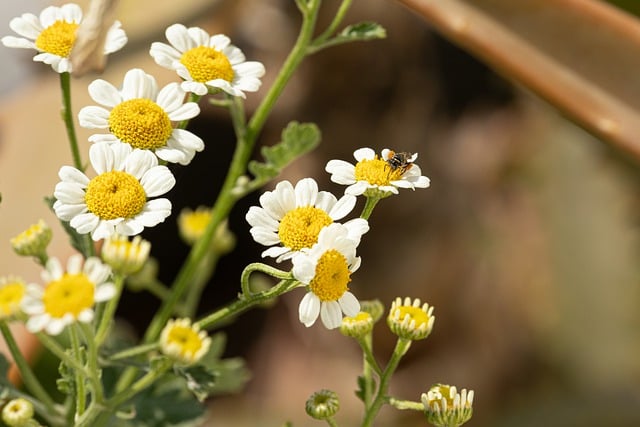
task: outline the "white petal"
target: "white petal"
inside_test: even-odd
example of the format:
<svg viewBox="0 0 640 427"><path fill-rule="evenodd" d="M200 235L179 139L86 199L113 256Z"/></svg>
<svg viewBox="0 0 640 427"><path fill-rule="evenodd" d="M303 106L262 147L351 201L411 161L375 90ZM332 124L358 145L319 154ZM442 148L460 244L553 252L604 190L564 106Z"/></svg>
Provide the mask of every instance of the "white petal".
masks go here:
<svg viewBox="0 0 640 427"><path fill-rule="evenodd" d="M357 181L357 182L349 186L345 189L345 194L355 195L355 196L363 194L369 187L368 183L364 181Z"/></svg>
<svg viewBox="0 0 640 427"><path fill-rule="evenodd" d="M223 51L226 47L230 45L230 38L225 35L221 34L217 34L212 36L209 41L208 46L214 48L219 51Z"/></svg>
<svg viewBox="0 0 640 427"><path fill-rule="evenodd" d="M115 52L121 49L125 46L128 40L125 31L121 29L121 24L119 21L115 21L109 29L107 33L104 45L103 54L109 54Z"/></svg>
<svg viewBox="0 0 640 427"><path fill-rule="evenodd" d="M192 39L195 46L205 46L209 43L210 37L206 31L201 28L197 27L191 27L187 29L188 36Z"/></svg>
<svg viewBox="0 0 640 427"><path fill-rule="evenodd" d="M59 178L65 182L69 182L76 183L82 186L86 187L90 181L88 177L84 173L73 167L69 166L62 166L58 173Z"/></svg>
<svg viewBox="0 0 640 427"><path fill-rule="evenodd" d="M42 272L42 277L43 281L47 282L59 279L64 275L64 269L59 259L54 256L47 261L46 266L46 270Z"/></svg>
<svg viewBox="0 0 640 427"><path fill-rule="evenodd" d="M87 212L87 208L84 202L80 204L68 204L58 203L54 204L54 210L57 217L64 221L69 221L76 216Z"/></svg>
<svg viewBox="0 0 640 427"><path fill-rule="evenodd" d="M111 237L115 232L115 226L113 221L99 220L94 230L92 231L91 236L94 241L97 241Z"/></svg>
<svg viewBox="0 0 640 427"><path fill-rule="evenodd" d="M181 89L179 83L173 82L162 88L158 94L156 99L156 103L164 110L168 113L172 112L184 104L185 92Z"/></svg>
<svg viewBox="0 0 640 427"><path fill-rule="evenodd" d="M315 272L317 261L311 257L303 253L299 253L292 259L293 265L292 273L296 279L303 283L308 284L312 281L315 275Z"/></svg>
<svg viewBox="0 0 640 427"><path fill-rule="evenodd" d="M124 77L122 91L121 91L123 100L142 98L153 100L155 100L158 93L158 89L156 81L154 77L146 73L140 69L132 69L127 72Z"/></svg>
<svg viewBox="0 0 640 427"><path fill-rule="evenodd" d="M308 327L312 326L315 322L320 312L320 308L321 304L319 298L311 292L307 292L301 301L299 305L299 319L301 323Z"/></svg>
<svg viewBox="0 0 640 427"><path fill-rule="evenodd" d="M193 93L200 96L204 96L208 93L208 89L206 85L202 83L198 82L190 81L185 81L181 83L181 87L184 91ZM184 78L184 76L180 76Z"/></svg>
<svg viewBox="0 0 640 427"><path fill-rule="evenodd" d="M338 301L340 307L346 316L350 317L354 317L359 313L360 309L360 304L358 300L352 293L347 291L343 295Z"/></svg>
<svg viewBox="0 0 640 427"><path fill-rule="evenodd" d="M83 260L83 256L79 254L75 254L71 256L70 256L67 262L67 273L75 275L80 273L82 272Z"/></svg>
<svg viewBox="0 0 640 427"><path fill-rule="evenodd" d="M108 123L110 112L102 107L94 106L86 106L81 109L78 114L79 123L81 127L93 129L107 129L109 126L109 121Z"/></svg>
<svg viewBox="0 0 640 427"><path fill-rule="evenodd" d="M284 247L278 246L276 247L272 247L262 252L261 256L264 258L266 257L279 258L285 254L289 253L291 249ZM276 262L280 262L277 259Z"/></svg>
<svg viewBox="0 0 640 427"><path fill-rule="evenodd" d="M180 24L174 24L169 27L165 30L165 35L168 41L179 51L183 53L189 50L195 46L194 42L189 36L188 30L184 25Z"/></svg>
<svg viewBox="0 0 640 427"><path fill-rule="evenodd" d="M296 207L314 206L318 192L318 188L317 184L315 180L311 178L306 178L301 180L295 185Z"/></svg>
<svg viewBox="0 0 640 427"><path fill-rule="evenodd" d="M40 22L38 17L30 13L25 13L18 17L14 18L9 21L9 26L13 31L22 36L32 40L35 40L44 29Z"/></svg>
<svg viewBox="0 0 640 427"><path fill-rule="evenodd" d="M334 206L338 199L331 193L326 191L319 191L316 197L315 207L323 210L328 213L329 213Z"/></svg>
<svg viewBox="0 0 640 427"><path fill-rule="evenodd" d="M256 242L261 244L265 246L269 246L281 243L276 232L259 227L254 227L250 229L251 235Z"/></svg>
<svg viewBox="0 0 640 427"><path fill-rule="evenodd" d="M233 67L234 71L242 78L248 77L252 77L257 79L261 77L265 74L265 68L263 64L259 62L253 61L249 61L238 64Z"/></svg>
<svg viewBox="0 0 640 427"><path fill-rule="evenodd" d="M142 212L133 219L146 227L152 227L164 221L171 213L171 202L165 198L159 198L147 202Z"/></svg>
<svg viewBox="0 0 640 427"><path fill-rule="evenodd" d="M173 69L172 64L175 62L180 60L181 54L174 48L164 43L154 42L151 46L150 50L150 54L157 64L165 68Z"/></svg>
<svg viewBox="0 0 640 427"><path fill-rule="evenodd" d="M89 84L88 89L90 95L92 99L100 104L110 108L112 108L122 102L122 98L120 93L117 88L110 83L102 79L98 79Z"/></svg>
<svg viewBox="0 0 640 427"><path fill-rule="evenodd" d="M334 220L339 220L343 218L351 212L355 206L357 200L355 196L351 195L345 195L341 197L333 207L329 213L329 216Z"/></svg>
<svg viewBox="0 0 640 427"><path fill-rule="evenodd" d="M183 129L174 129L170 138L176 140L179 144L181 146L191 151L195 151L199 152L203 150L205 146L203 140L199 137L191 132Z"/></svg>
<svg viewBox="0 0 640 427"><path fill-rule="evenodd" d="M70 225L75 228L78 233L82 234L86 234L95 230L99 225L100 220L96 215L90 212L88 212L76 216L70 220Z"/></svg>
<svg viewBox="0 0 640 427"><path fill-rule="evenodd" d="M147 196L150 197L154 197L165 194L167 192L174 186L176 182L175 178L169 169L165 166L155 166L147 171L140 180L140 182L144 189Z"/></svg>
<svg viewBox="0 0 640 427"><path fill-rule="evenodd" d="M104 283L97 287L95 291L94 298L96 302L101 302L109 300L115 296L116 292L116 287L111 283Z"/></svg>
<svg viewBox="0 0 640 427"><path fill-rule="evenodd" d="M370 148L359 148L361 149L357 149L354 153L354 157L358 162L364 160L370 160L375 158L375 151Z"/></svg>
<svg viewBox="0 0 640 427"><path fill-rule="evenodd" d="M94 316L94 313L92 309L84 309L78 314L77 319L80 322L84 323L88 323L92 321Z"/></svg>
<svg viewBox="0 0 640 427"><path fill-rule="evenodd" d="M342 160L330 160L327 164L325 168L327 172L332 174L331 181L342 185L348 185L352 184L356 182L355 175L355 166L349 163Z"/></svg>
<svg viewBox="0 0 640 427"><path fill-rule="evenodd" d="M179 105L172 109L173 110L166 109L167 112L171 111L168 115L171 121L179 121L191 119L197 116L200 112L200 108L197 103L193 102L189 102L182 105ZM183 94L184 92L180 89Z"/></svg>
<svg viewBox="0 0 640 427"><path fill-rule="evenodd" d="M46 325L44 330L48 333L47 334L55 336L59 334L63 331L67 324L67 322L60 318L50 318L50 320Z"/></svg>
<svg viewBox="0 0 640 427"><path fill-rule="evenodd" d="M368 232L370 227L367 220L360 218L354 218L344 223L344 225L348 231L348 238L357 242L359 242L362 235Z"/></svg>
<svg viewBox="0 0 640 427"><path fill-rule="evenodd" d="M321 308L320 315L322 322L327 329L334 329L340 326L342 322L342 312L339 304L335 301L326 301L322 303Z"/></svg>
<svg viewBox="0 0 640 427"><path fill-rule="evenodd" d="M37 49L34 43L24 38L20 38L12 36L6 36L1 39L2 44L7 47L14 48L18 48Z"/></svg>
<svg viewBox="0 0 640 427"><path fill-rule="evenodd" d="M269 230L277 231L279 227L279 222L267 214L265 210L261 208L256 206L251 206L245 217L246 221L253 227L261 227L265 228Z"/></svg>
<svg viewBox="0 0 640 427"><path fill-rule="evenodd" d="M43 314L39 315L33 316L29 318L26 324L26 327L30 332L35 333L42 331L45 327L50 321L50 316L47 314Z"/></svg>
<svg viewBox="0 0 640 427"><path fill-rule="evenodd" d="M119 139L112 134L108 133L110 134L95 134L91 135L88 139L90 142L97 143L110 143L108 144L117 143L122 143Z"/></svg>
<svg viewBox="0 0 640 427"><path fill-rule="evenodd" d="M138 179L139 181L147 172L158 164L158 160L154 154L148 150L134 149L129 155L124 158L124 171Z"/></svg>
<svg viewBox="0 0 640 427"><path fill-rule="evenodd" d="M114 152L111 148L111 144L101 143L96 143L91 146L89 152L89 158L94 170L99 175L114 169L115 163L115 159Z"/></svg>
<svg viewBox="0 0 640 427"><path fill-rule="evenodd" d="M82 19L83 15L82 10L77 4L72 3L68 3L60 6L60 11L61 15L66 22L79 23Z"/></svg>

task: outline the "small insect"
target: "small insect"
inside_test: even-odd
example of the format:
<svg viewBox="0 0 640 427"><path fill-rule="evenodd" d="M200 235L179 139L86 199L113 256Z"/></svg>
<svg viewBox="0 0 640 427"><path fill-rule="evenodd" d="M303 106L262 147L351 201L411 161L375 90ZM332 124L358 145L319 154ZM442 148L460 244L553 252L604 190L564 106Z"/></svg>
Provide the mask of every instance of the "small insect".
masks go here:
<svg viewBox="0 0 640 427"><path fill-rule="evenodd" d="M386 161L392 171L400 170L401 174L403 174L410 169L413 165L413 163L417 157L417 154L413 154L408 152L396 152L389 150L386 154Z"/></svg>

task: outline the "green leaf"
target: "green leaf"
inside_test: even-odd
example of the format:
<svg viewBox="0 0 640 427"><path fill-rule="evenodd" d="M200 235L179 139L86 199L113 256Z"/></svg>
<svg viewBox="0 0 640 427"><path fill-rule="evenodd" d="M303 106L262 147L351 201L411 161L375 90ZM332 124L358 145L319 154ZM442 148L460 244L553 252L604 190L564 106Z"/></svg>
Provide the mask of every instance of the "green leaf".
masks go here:
<svg viewBox="0 0 640 427"><path fill-rule="evenodd" d="M299 123L292 120L282 132L282 140L278 143L272 146L265 146L260 150L265 162L251 161L248 166L250 172L260 181L266 181L274 177L289 164L298 158L317 147L321 139L321 134L319 128L313 123Z"/></svg>
<svg viewBox="0 0 640 427"><path fill-rule="evenodd" d="M379 24L374 22L365 21L357 24L350 25L345 28L333 39L337 42L362 41L380 39L386 38L386 29Z"/></svg>

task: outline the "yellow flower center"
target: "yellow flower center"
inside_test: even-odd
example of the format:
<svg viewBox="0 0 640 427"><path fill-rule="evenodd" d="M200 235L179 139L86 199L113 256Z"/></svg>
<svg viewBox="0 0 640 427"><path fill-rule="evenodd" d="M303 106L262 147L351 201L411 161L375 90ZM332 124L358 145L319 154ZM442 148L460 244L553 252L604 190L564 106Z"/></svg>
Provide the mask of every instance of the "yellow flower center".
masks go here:
<svg viewBox="0 0 640 427"><path fill-rule="evenodd" d="M346 258L338 250L332 249L327 251L320 257L316 266L315 275L309 285L312 292L323 302L330 301L337 301L348 289L348 284L351 280Z"/></svg>
<svg viewBox="0 0 640 427"><path fill-rule="evenodd" d="M134 176L122 171L109 171L94 178L90 181L86 189L85 200L88 210L93 213L101 219L108 220L119 218L131 218L141 212L146 202L146 195L142 186Z"/></svg>
<svg viewBox="0 0 640 427"><path fill-rule="evenodd" d="M117 105L112 109L108 119L110 132L114 134L117 138L135 148L153 150L165 146L173 131L171 122L167 114L161 107L151 100L143 98L138 98L125 101Z"/></svg>
<svg viewBox="0 0 640 427"><path fill-rule="evenodd" d="M399 168L392 170L388 163L377 157L373 159L367 159L359 161L355 166L355 179L358 181L367 181L370 185L384 186L388 185L392 181L401 179L402 175L402 170Z"/></svg>
<svg viewBox="0 0 640 427"><path fill-rule="evenodd" d="M65 273L60 279L49 283L45 289L43 297L43 302L46 313L55 318L61 318L68 314L72 314L76 319L80 313L94 305L94 285L85 274L71 274Z"/></svg>
<svg viewBox="0 0 640 427"><path fill-rule="evenodd" d="M59 20L43 30L38 36L35 41L35 45L39 50L62 57L68 57L72 49L76 39L76 32L78 27L78 23L72 23L60 20Z"/></svg>
<svg viewBox="0 0 640 427"><path fill-rule="evenodd" d="M399 314L397 318L403 322L407 315L409 315L409 325L413 321L415 321L415 327L416 329L420 328L423 324L428 324L430 317L426 312L419 307L401 305L396 308L396 313Z"/></svg>
<svg viewBox="0 0 640 427"><path fill-rule="evenodd" d="M18 309L19 305L22 300L25 293L25 287L23 283L17 282L9 283L0 288L0 316L7 316L13 314Z"/></svg>
<svg viewBox="0 0 640 427"><path fill-rule="evenodd" d="M203 233L210 221L211 217L211 209L199 209L190 212L186 211L181 214L179 220L179 225L183 233L193 238L193 240L197 240Z"/></svg>
<svg viewBox="0 0 640 427"><path fill-rule="evenodd" d="M201 348L203 344L202 340L198 333L193 328L179 325L174 325L170 330L167 337L167 344L176 344L180 349L180 355L184 358L195 355Z"/></svg>
<svg viewBox="0 0 640 427"><path fill-rule="evenodd" d="M217 79L222 79L231 82L235 76L230 62L225 54L210 47L202 46L198 46L183 53L180 61L187 69L190 75L194 81L203 83Z"/></svg>
<svg viewBox="0 0 640 427"><path fill-rule="evenodd" d="M329 215L324 210L310 206L305 207L298 207L288 212L281 220L278 230L278 235L284 246L290 248L294 251L298 251L303 248L310 248L317 242L319 233L322 228L334 222Z"/></svg>
<svg viewBox="0 0 640 427"><path fill-rule="evenodd" d="M454 400L451 396L451 391L450 386L445 385L441 385L436 387L432 387L429 394L429 402L431 407L436 403L440 404L442 399L446 400L448 409L453 407Z"/></svg>

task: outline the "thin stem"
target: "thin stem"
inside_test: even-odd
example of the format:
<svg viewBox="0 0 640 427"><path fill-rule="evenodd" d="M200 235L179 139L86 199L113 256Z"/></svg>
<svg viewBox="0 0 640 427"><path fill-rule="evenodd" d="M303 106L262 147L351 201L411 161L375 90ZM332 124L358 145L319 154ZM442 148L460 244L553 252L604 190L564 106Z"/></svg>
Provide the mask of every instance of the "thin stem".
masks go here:
<svg viewBox="0 0 640 427"><path fill-rule="evenodd" d="M397 399L392 397L388 399L388 403L394 407L399 410L409 410L424 411L425 407L421 402L410 401Z"/></svg>
<svg viewBox="0 0 640 427"><path fill-rule="evenodd" d="M0 324L0 331L19 371L24 384L29 392L32 394L45 405L48 412L54 412L55 403L35 376L28 363L17 344L9 327L6 322L2 321Z"/></svg>
<svg viewBox="0 0 640 427"><path fill-rule="evenodd" d="M411 345L411 341L405 339L399 338L393 353L387 365L380 378L380 384L375 399L366 412L365 417L361 426L364 427L370 427L382 406L388 400L387 393L391 378L403 356L405 355Z"/></svg>
<svg viewBox="0 0 640 427"><path fill-rule="evenodd" d="M360 217L361 218L368 220L370 217L374 209L377 204L381 199L380 197L374 196L367 196L366 199L365 205L361 214Z"/></svg>
<svg viewBox="0 0 640 427"><path fill-rule="evenodd" d="M325 31L313 41L313 46L316 47L322 44L330 37L334 34L338 27L342 22L353 0L343 0L337 12L332 21Z"/></svg>
<svg viewBox="0 0 640 427"><path fill-rule="evenodd" d="M241 282L242 296L245 298L250 297L253 293L250 286L249 279L252 273L256 271L259 271L276 278L283 280L292 278L292 273L283 271L262 263L251 263L244 269L241 275Z"/></svg>
<svg viewBox="0 0 640 427"><path fill-rule="evenodd" d="M336 421L332 418L328 418L325 420L329 426L334 427L338 427L338 425Z"/></svg>
<svg viewBox="0 0 640 427"><path fill-rule="evenodd" d="M172 362L167 359L139 379L128 388L120 393L117 394L107 401L107 406L113 410L115 410L123 403L130 399L143 390L150 386L168 370L172 366Z"/></svg>
<svg viewBox="0 0 640 427"><path fill-rule="evenodd" d="M106 338L110 326L113 320L124 286L124 276L117 274L115 277L114 284L116 291L115 295L108 301L107 301L103 312L98 322L98 327L95 334L95 342L97 346L101 346Z"/></svg>
<svg viewBox="0 0 640 427"><path fill-rule="evenodd" d="M285 293L293 289L298 286L299 282L290 280L282 280L270 289L251 295L247 298L239 299L214 312L194 324L203 329L210 330L219 324L232 317L236 316L241 313L256 305Z"/></svg>
<svg viewBox="0 0 640 427"><path fill-rule="evenodd" d="M150 343L152 344L141 345L126 349L116 353L110 356L109 359L111 361L116 361L131 358L148 353L155 350L159 348L159 343Z"/></svg>
<svg viewBox="0 0 640 427"><path fill-rule="evenodd" d="M75 407L76 416L81 416L84 412L86 408L86 395L84 379L85 379L82 371L76 370L75 375L76 403L76 409ZM77 334L76 328L72 326L68 328L73 354L75 358L79 363L84 363L81 359L82 356L80 343Z"/></svg>
<svg viewBox="0 0 640 427"><path fill-rule="evenodd" d="M104 400L104 393L102 383L100 379L101 377L101 370L98 364L98 343L94 336L92 327L84 323L77 324L83 333L87 347L87 362L89 373L89 378L92 388L92 400L100 405Z"/></svg>
<svg viewBox="0 0 640 427"><path fill-rule="evenodd" d="M358 340L363 352L363 395L362 397L365 409L370 408L373 392L373 370L377 373L380 378L381 372L379 367L373 357L372 348L372 340L371 333Z"/></svg>
<svg viewBox="0 0 640 427"><path fill-rule="evenodd" d="M61 346L54 340L50 337L44 333L38 333L37 336L39 341L50 351L63 362L72 368L81 373L85 376L89 375L87 371L83 365L74 358L69 356Z"/></svg>
<svg viewBox="0 0 640 427"><path fill-rule="evenodd" d="M210 251L201 261L200 265L189 287L188 292L184 300L182 314L185 317L193 317L196 312L203 292L205 287L216 268L220 256L217 252Z"/></svg>
<svg viewBox="0 0 640 427"><path fill-rule="evenodd" d="M62 117L65 124L66 130L75 167L84 172L84 166L81 158L73 119L71 101L70 72L64 72L60 74L60 83L63 101L62 110Z"/></svg>

